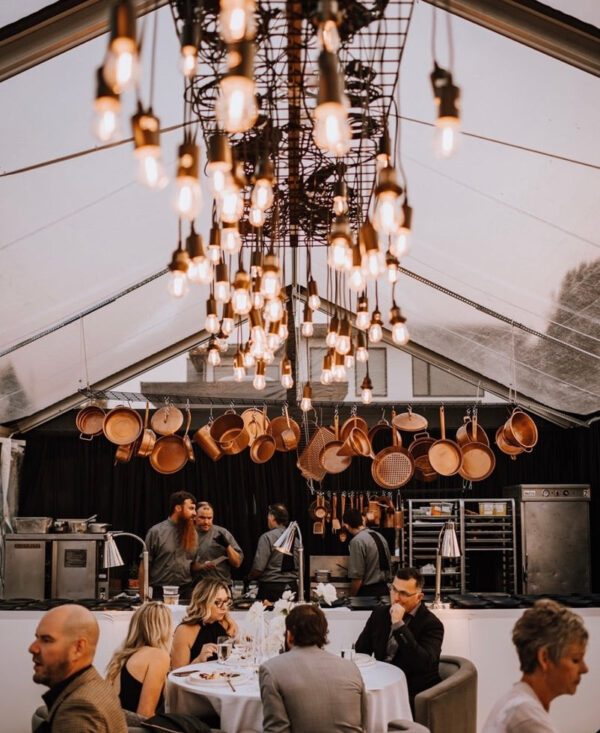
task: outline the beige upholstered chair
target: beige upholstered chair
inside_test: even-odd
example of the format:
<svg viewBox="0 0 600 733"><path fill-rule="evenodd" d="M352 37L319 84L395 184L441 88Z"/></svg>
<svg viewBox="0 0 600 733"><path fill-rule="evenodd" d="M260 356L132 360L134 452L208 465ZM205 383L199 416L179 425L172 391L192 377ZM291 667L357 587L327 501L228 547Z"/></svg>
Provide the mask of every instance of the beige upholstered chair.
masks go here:
<svg viewBox="0 0 600 733"><path fill-rule="evenodd" d="M388 733L396 732L400 733L430 733L429 729L422 725L413 721L405 720L394 720L389 723Z"/></svg>
<svg viewBox="0 0 600 733"><path fill-rule="evenodd" d="M462 657L441 655L439 667L441 682L415 696L414 705L414 715L415 721L427 727L431 733L476 733L477 727L477 670L473 663Z"/></svg>

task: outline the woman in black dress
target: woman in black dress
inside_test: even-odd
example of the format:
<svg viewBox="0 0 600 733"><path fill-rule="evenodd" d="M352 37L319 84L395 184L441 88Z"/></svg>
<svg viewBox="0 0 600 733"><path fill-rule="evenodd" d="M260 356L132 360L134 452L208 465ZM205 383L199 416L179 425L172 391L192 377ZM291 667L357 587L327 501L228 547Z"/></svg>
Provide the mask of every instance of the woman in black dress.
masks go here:
<svg viewBox="0 0 600 733"><path fill-rule="evenodd" d="M229 614L231 599L228 586L217 579L205 579L195 587L185 617L175 631L171 653L171 667L174 669L188 664L205 662L216 656L218 636L234 637L237 633L237 626Z"/></svg>
<svg viewBox="0 0 600 733"><path fill-rule="evenodd" d="M170 610L163 604L158 602L147 602L138 608L132 616L125 642L113 655L107 667L106 679L114 686L119 696L123 709L144 717L150 717L164 709L163 691L169 668L169 648L172 632L172 618Z"/></svg>

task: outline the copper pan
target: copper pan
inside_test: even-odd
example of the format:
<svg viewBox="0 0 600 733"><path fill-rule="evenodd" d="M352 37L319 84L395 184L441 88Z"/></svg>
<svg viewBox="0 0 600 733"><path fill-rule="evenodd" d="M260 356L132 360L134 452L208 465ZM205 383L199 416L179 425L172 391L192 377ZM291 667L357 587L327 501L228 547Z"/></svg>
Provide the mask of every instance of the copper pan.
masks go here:
<svg viewBox="0 0 600 733"><path fill-rule="evenodd" d="M149 402L147 402L146 406L143 431L139 443L136 453L137 456L146 457L151 454L157 439L156 435L152 429L148 427L149 407Z"/></svg>
<svg viewBox="0 0 600 733"><path fill-rule="evenodd" d="M445 476L450 476L456 474L460 470L462 462L462 455L460 446L452 440L446 439L445 426L445 411L444 406L440 406L440 415L441 438L433 443L429 449L428 454L429 460L432 467L438 474Z"/></svg>
<svg viewBox="0 0 600 733"><path fill-rule="evenodd" d="M301 431L300 427L296 421L290 418L286 407L284 407L283 415L275 418L271 420L270 427L271 433L275 440L277 452L287 452L297 447L301 436Z"/></svg>
<svg viewBox="0 0 600 733"><path fill-rule="evenodd" d="M516 447L509 444L504 438L503 431L504 425L502 425L496 430L495 442L500 451L510 456L512 460L516 460L517 456L525 452L530 452L521 447Z"/></svg>
<svg viewBox="0 0 600 733"><path fill-rule="evenodd" d="M102 434L105 411L101 408L95 405L89 405L83 408L78 412L75 420L76 426L80 433L80 439L90 441L96 436Z"/></svg>
<svg viewBox="0 0 600 733"><path fill-rule="evenodd" d="M346 441L350 432L353 428L357 428L367 434L369 429L368 425L364 419L354 414L344 422L340 430L340 440L344 442Z"/></svg>
<svg viewBox="0 0 600 733"><path fill-rule="evenodd" d="M225 455L235 455L241 453L244 449L248 447L250 437L245 428L238 432L237 427L223 433L220 445L222 450Z"/></svg>
<svg viewBox="0 0 600 733"><path fill-rule="evenodd" d="M181 437L177 435L167 435L158 439L150 456L150 462L153 468L158 472L162 474L172 474L182 469L188 461L188 454L187 449Z"/></svg>
<svg viewBox="0 0 600 733"><path fill-rule="evenodd" d="M250 448L250 458L254 463L261 464L268 462L272 458L276 451L276 446L275 439L270 435L265 433L256 437Z"/></svg>
<svg viewBox="0 0 600 733"><path fill-rule="evenodd" d="M530 450L534 448L538 441L538 432L537 427L533 419L520 408L516 407L504 425L503 430L503 439L510 445L517 447L521 447L526 450Z"/></svg>
<svg viewBox="0 0 600 733"><path fill-rule="evenodd" d="M194 433L193 438L194 441L213 462L219 461L224 455L222 450L216 441L211 436L210 431L211 423L208 424L200 428Z"/></svg>
<svg viewBox="0 0 600 733"><path fill-rule="evenodd" d="M137 440L141 433L143 428L143 423L141 418L137 411L129 407L120 405L111 410L105 417L103 423L103 430L104 434L109 441L119 446L132 444Z"/></svg>
<svg viewBox="0 0 600 733"><path fill-rule="evenodd" d="M115 467L118 463L126 463L130 462L135 452L136 446L136 442L130 444L124 445L119 445L115 452L115 458L114 463Z"/></svg>
<svg viewBox="0 0 600 733"><path fill-rule="evenodd" d="M402 438L398 431L390 425L388 421L382 418L379 422L370 429L368 433L368 438L371 444L373 452L376 454L385 448L395 445L402 446Z"/></svg>
<svg viewBox="0 0 600 733"><path fill-rule="evenodd" d="M156 434L163 436L172 435L180 429L183 423L184 419L183 413L178 408L171 404L167 404L154 412L151 419L151 427Z"/></svg>
<svg viewBox="0 0 600 733"><path fill-rule="evenodd" d="M477 416L475 413L472 420L471 433L472 440L471 440L461 447L462 457L462 463L458 474L464 479L472 481L481 481L489 477L495 468L496 462L495 456L489 445L476 441L478 430Z"/></svg>
<svg viewBox="0 0 600 733"><path fill-rule="evenodd" d="M319 455L319 461L323 469L330 474L337 474L342 472L348 468L352 460L351 456L339 455L339 451L343 444L339 439L339 418L336 412L334 419L334 431L335 439L323 447Z"/></svg>
<svg viewBox="0 0 600 733"><path fill-rule="evenodd" d="M414 461L410 453L399 444L397 430L392 428L393 445L383 449L376 455L371 467L372 476L375 482L384 489L397 489L409 482L414 473Z"/></svg>
<svg viewBox="0 0 600 733"><path fill-rule="evenodd" d="M478 422L475 437L473 440L473 421L470 416L465 416L463 419L463 425L459 427L456 433L456 441L461 448L469 442L475 442L484 444L488 446L490 442L484 427L483 429Z"/></svg>
<svg viewBox="0 0 600 733"><path fill-rule="evenodd" d="M398 414L392 419L392 423L396 428L406 432L419 432L427 429L428 425L427 419L423 416L412 412L412 407L408 405L407 412Z"/></svg>
<svg viewBox="0 0 600 733"><path fill-rule="evenodd" d="M430 437L429 433L425 431L414 435L413 440L408 447L409 452L413 458L415 465L415 478L426 483L435 480L438 476L437 472L433 469L429 460L429 448L435 443L435 439Z"/></svg>

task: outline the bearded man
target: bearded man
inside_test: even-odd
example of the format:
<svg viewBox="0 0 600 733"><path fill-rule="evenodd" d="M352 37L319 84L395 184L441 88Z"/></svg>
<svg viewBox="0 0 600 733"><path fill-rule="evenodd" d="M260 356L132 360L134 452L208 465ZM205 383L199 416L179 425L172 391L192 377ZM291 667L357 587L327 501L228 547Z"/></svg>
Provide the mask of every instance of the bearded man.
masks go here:
<svg viewBox="0 0 600 733"><path fill-rule="evenodd" d="M196 514L196 498L188 492L180 491L171 495L169 502L169 515L167 519L151 527L148 532L145 540L149 556L149 584L152 588L152 596L154 600L163 600L163 586L179 586L180 599L190 599L192 586L191 564L196 556L198 545L198 538L194 521ZM143 566L140 562L138 574L141 589L143 586Z"/></svg>

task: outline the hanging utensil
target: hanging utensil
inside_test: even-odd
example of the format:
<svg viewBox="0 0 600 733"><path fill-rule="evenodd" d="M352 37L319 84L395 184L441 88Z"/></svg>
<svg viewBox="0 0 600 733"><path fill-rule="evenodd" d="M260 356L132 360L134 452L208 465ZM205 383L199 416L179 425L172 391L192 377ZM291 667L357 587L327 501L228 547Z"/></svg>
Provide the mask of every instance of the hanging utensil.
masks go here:
<svg viewBox="0 0 600 733"><path fill-rule="evenodd" d="M336 493L334 493L332 499L332 513L331 530L334 534L338 532L341 528L341 524L340 520L337 515L338 503L338 497Z"/></svg>
<svg viewBox="0 0 600 733"><path fill-rule="evenodd" d="M181 427L184 421L184 415L177 407L173 405L167 400L165 406L160 408L153 413L151 420L151 427L156 434L163 436L175 434Z"/></svg>
<svg viewBox="0 0 600 733"><path fill-rule="evenodd" d="M372 477L377 484L383 488L388 489L396 489L404 485L409 482L413 475L415 466L412 455L398 443L398 434L396 429L392 427L392 433L393 445L382 450L376 455L371 466Z"/></svg>
<svg viewBox="0 0 600 733"><path fill-rule="evenodd" d="M212 408L208 424L202 427L195 432L193 438L196 443L213 462L217 462L222 458L224 454L220 446L211 436L211 428L213 420L212 415Z"/></svg>
<svg viewBox="0 0 600 733"><path fill-rule="evenodd" d="M405 432L417 432L426 430L428 426L428 420L423 416L412 412L412 407L408 404L407 412L401 413L393 417L392 422L393 426Z"/></svg>
<svg viewBox="0 0 600 733"><path fill-rule="evenodd" d="M80 433L80 440L91 441L95 436L102 435L104 419L106 414L104 410L98 406L92 404L83 408L78 412L75 420L76 426Z"/></svg>
<svg viewBox="0 0 600 733"><path fill-rule="evenodd" d="M323 469L330 474L337 474L342 472L348 468L352 460L350 456L339 455L339 451L343 444L339 439L339 417L336 409L334 420L334 427L335 439L327 444L321 451L319 457L319 461Z"/></svg>
<svg viewBox="0 0 600 733"><path fill-rule="evenodd" d="M468 443L473 441L473 422L470 410L467 410L467 414L463 419L463 425L458 428L456 434L456 441L461 448ZM477 425L475 442L482 443L489 446L489 439L486 432L480 424Z"/></svg>
<svg viewBox="0 0 600 733"><path fill-rule="evenodd" d="M188 404L186 408L187 420L185 432L182 440L187 451L189 461L195 462L195 456L193 446L191 440L189 436L189 430L191 423L191 413L188 400Z"/></svg>
<svg viewBox="0 0 600 733"><path fill-rule="evenodd" d="M426 483L434 480L439 476L432 467L429 458L429 448L436 442L434 438L430 437L429 432L423 432L414 434L413 440L407 449L413 458L415 465L415 478Z"/></svg>
<svg viewBox="0 0 600 733"><path fill-rule="evenodd" d="M439 474L445 476L450 476L458 473L462 463L462 453L459 445L452 440L446 439L445 426L445 410L443 404L440 408L440 416L441 438L433 443L429 449L428 454L429 460L433 469Z"/></svg>
<svg viewBox="0 0 600 733"><path fill-rule="evenodd" d="M532 450L538 442L538 431L534 420L519 407L515 407L511 415L505 423L503 427L503 438L510 446L523 448L528 451Z"/></svg>
<svg viewBox="0 0 600 733"><path fill-rule="evenodd" d="M495 468L496 464L495 455L488 445L481 443L476 440L478 433L477 413L475 409L473 414L472 423L471 441L462 446L462 463L458 473L463 479L471 481L481 481L489 477Z"/></svg>
<svg viewBox="0 0 600 733"><path fill-rule="evenodd" d="M147 400L146 405L143 430L137 450L135 455L142 457L146 457L150 455L158 438L152 429L148 427L149 413L149 403Z"/></svg>
<svg viewBox="0 0 600 733"><path fill-rule="evenodd" d="M103 421L103 431L106 438L115 445L122 446L133 444L137 440L141 433L143 428L143 422L138 412L130 407L119 405L111 410L105 417Z"/></svg>

